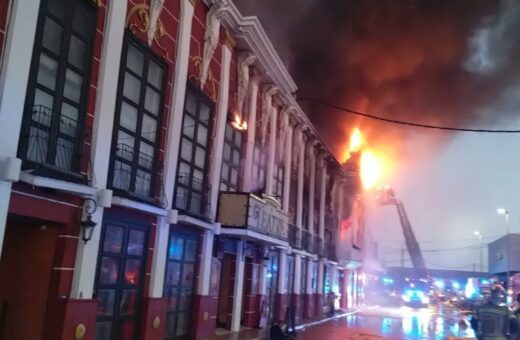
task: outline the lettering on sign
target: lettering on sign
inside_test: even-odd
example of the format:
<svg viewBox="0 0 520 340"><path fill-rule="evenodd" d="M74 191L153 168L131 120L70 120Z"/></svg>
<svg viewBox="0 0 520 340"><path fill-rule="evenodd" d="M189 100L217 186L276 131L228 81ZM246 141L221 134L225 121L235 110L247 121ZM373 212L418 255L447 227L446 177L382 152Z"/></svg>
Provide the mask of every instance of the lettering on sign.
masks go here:
<svg viewBox="0 0 520 340"><path fill-rule="evenodd" d="M250 196L248 223L248 227L257 231L282 239L287 239L288 235L288 229L286 216L277 209L270 205L264 203Z"/></svg>

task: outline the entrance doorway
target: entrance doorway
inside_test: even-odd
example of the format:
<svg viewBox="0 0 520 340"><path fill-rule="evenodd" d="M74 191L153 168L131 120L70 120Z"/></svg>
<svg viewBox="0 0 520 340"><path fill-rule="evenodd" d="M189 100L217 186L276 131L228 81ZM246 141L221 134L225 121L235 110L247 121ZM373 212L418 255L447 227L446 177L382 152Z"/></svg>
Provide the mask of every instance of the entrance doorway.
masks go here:
<svg viewBox="0 0 520 340"><path fill-rule="evenodd" d="M276 296L278 289L278 274L279 256L275 251L271 251L268 255L269 259L267 263L266 284L266 294L268 313L268 324L272 324L275 320L276 310Z"/></svg>
<svg viewBox="0 0 520 340"><path fill-rule="evenodd" d="M189 326L195 288L196 266L198 243L198 233L179 232L175 230L170 233L164 291L164 296L169 299L167 315L166 332L166 339L186 339L189 335Z"/></svg>
<svg viewBox="0 0 520 340"><path fill-rule="evenodd" d="M24 222L16 222L8 220L6 226L3 248L0 263L0 340L36 340L42 338L49 286L58 231L56 226L39 223L34 221Z"/></svg>
<svg viewBox="0 0 520 340"><path fill-rule="evenodd" d="M145 272L148 237L148 227L131 224L110 220L103 225L98 260L95 293L96 297L99 301L95 340L133 340L138 339L139 335L140 308L142 303L142 288Z"/></svg>
<svg viewBox="0 0 520 340"><path fill-rule="evenodd" d="M227 253L224 253L222 263L220 281L218 304L217 325L220 328L231 329L231 323L232 311L234 283L235 263L235 259L236 255Z"/></svg>

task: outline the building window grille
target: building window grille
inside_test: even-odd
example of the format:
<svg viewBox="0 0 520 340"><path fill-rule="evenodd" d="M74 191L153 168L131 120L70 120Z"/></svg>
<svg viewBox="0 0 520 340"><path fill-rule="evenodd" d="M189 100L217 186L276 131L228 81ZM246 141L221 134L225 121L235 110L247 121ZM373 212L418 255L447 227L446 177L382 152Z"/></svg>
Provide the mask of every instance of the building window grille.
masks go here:
<svg viewBox="0 0 520 340"><path fill-rule="evenodd" d="M283 193L284 173L284 168L283 163L279 163L281 164L275 164L274 172L273 185L273 195L279 198L281 202L283 197Z"/></svg>
<svg viewBox="0 0 520 340"><path fill-rule="evenodd" d="M208 199L207 194L209 189L206 184L207 163L208 153L207 155L210 127L210 121L212 109L211 101L206 98L201 92L188 86L186 97L180 146L179 158L175 194L175 207L183 212L200 217L206 216Z"/></svg>
<svg viewBox="0 0 520 340"><path fill-rule="evenodd" d="M96 19L96 10L91 1L77 0L42 0L40 8L28 84L18 155L23 161L23 169L34 169L35 173L84 183L87 179L86 172L88 166L88 151L84 150L86 136L89 132L85 127L86 106L90 75L90 67Z"/></svg>
<svg viewBox="0 0 520 340"><path fill-rule="evenodd" d="M266 168L267 160L267 155L261 143L257 141L254 148L253 159L253 177L252 175L253 186L252 191L265 191Z"/></svg>
<svg viewBox="0 0 520 340"><path fill-rule="evenodd" d="M223 152L221 173L220 190L223 191L239 191L242 145L243 136L242 131L233 128L230 123L227 123L225 131L225 136Z"/></svg>
<svg viewBox="0 0 520 340"><path fill-rule="evenodd" d="M117 193L153 203L160 203L161 197L161 182L160 167L157 161L158 155L164 95L166 68L165 64L150 51L128 34L127 34L124 41L117 99L115 122L114 126L110 182L113 190Z"/></svg>

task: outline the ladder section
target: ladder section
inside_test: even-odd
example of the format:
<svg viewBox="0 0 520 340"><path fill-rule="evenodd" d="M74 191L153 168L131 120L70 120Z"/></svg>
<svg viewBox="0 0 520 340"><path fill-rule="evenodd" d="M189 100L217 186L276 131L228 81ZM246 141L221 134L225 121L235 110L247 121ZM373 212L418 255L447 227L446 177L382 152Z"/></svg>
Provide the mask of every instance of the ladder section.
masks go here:
<svg viewBox="0 0 520 340"><path fill-rule="evenodd" d="M402 228L406 246L412 262L413 266L416 270L420 276L427 276L426 267L423 256L416 238L402 202L398 199L394 199L394 203L397 209Z"/></svg>

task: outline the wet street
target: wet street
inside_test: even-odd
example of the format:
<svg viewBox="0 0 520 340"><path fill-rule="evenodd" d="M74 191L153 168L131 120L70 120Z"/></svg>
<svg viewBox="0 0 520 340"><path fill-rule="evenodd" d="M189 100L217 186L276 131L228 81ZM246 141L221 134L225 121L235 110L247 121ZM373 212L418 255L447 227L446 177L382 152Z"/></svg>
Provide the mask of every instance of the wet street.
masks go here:
<svg viewBox="0 0 520 340"><path fill-rule="evenodd" d="M450 306L444 306L419 309L414 309L407 307L398 307L394 308L388 307L371 308L358 313L330 320L324 323L308 327L299 331L297 339L371 339L438 339L461 338L474 338L473 332L467 322L461 326L458 321L465 317L457 310Z"/></svg>

